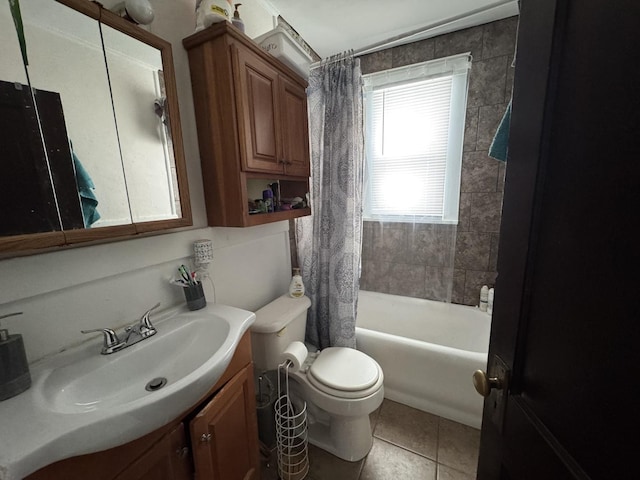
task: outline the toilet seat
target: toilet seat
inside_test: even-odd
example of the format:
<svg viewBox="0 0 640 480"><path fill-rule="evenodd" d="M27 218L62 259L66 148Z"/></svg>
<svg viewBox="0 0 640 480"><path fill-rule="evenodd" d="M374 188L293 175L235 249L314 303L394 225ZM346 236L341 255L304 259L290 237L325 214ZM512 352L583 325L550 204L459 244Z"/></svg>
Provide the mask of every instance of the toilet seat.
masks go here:
<svg viewBox="0 0 640 480"><path fill-rule="evenodd" d="M307 373L308 380L317 389L325 393L339 398L352 399L364 398L376 392L382 385L382 376L380 367L372 358L357 350L344 347L330 347L321 351L319 355L311 365Z"/></svg>

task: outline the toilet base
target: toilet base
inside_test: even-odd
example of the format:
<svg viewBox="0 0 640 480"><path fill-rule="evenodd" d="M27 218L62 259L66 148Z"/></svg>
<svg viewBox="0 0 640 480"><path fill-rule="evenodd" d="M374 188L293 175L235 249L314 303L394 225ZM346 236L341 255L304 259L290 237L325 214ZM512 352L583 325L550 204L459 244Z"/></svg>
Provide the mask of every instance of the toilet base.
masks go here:
<svg viewBox="0 0 640 480"><path fill-rule="evenodd" d="M368 415L353 417L331 417L328 424L323 422L317 421L308 425L308 439L309 443L330 453L344 460L352 462L358 461L365 457L369 452L373 443L373 437Z"/></svg>

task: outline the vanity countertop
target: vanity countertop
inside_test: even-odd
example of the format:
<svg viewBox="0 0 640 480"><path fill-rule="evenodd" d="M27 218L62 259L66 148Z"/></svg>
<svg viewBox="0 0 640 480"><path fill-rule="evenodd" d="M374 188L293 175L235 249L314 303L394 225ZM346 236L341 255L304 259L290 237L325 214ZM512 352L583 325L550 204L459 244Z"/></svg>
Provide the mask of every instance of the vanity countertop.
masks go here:
<svg viewBox="0 0 640 480"><path fill-rule="evenodd" d="M31 365L32 385L30 389L12 398L0 402L0 480L19 480L45 466L62 459L107 449L133 441L167 424L200 400L221 376L229 364L240 339L254 321L255 315L251 312L217 304L210 304L201 310L190 312L183 306L162 312L157 317L158 334L142 342L110 355L100 355L101 338L97 337L76 347L42 360ZM135 387L135 395L120 402L112 398L104 401L98 398L86 403L82 400L91 396L77 389L80 400L68 402L59 399L74 399L74 379L70 377L78 363L78 359L96 366L95 373L84 378L95 379L94 384L102 384L100 376L112 371L103 369L111 362L120 362L126 371L136 371L146 347L151 353L152 341L166 349L172 338L187 339L181 331L188 331L190 324L227 321L226 336L218 341L219 346L194 370L182 375L175 368L178 356L187 356L192 352L205 350L209 340L200 331L191 342L178 349L167 349L165 356L172 359L166 363L168 384L160 390L148 392L127 377L105 379L119 384L114 397L125 395ZM62 373L71 379L64 388L56 388ZM155 377L157 373L149 366L149 376Z"/></svg>

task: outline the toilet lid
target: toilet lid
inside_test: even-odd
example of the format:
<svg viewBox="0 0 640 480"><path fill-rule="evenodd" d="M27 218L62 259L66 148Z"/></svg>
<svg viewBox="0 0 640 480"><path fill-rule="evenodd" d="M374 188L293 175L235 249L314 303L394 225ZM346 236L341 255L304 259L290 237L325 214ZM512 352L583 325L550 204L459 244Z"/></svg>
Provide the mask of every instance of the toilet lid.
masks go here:
<svg viewBox="0 0 640 480"><path fill-rule="evenodd" d="M361 351L344 347L330 347L321 351L318 357L311 365L309 372L316 380L326 386L336 390L353 392L367 389L375 385L379 378L379 369L375 361Z"/></svg>

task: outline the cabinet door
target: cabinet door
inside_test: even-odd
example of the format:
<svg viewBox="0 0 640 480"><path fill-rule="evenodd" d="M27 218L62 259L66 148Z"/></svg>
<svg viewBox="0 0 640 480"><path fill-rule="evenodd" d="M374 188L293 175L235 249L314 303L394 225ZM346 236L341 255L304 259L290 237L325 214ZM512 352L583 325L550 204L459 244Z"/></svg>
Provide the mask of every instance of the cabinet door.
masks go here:
<svg viewBox="0 0 640 480"><path fill-rule="evenodd" d="M249 364L231 379L192 421L190 427L197 480L257 480L260 474L259 469L257 426L252 366Z"/></svg>
<svg viewBox="0 0 640 480"><path fill-rule="evenodd" d="M234 80L237 88L236 95L236 107L238 114L238 126L240 137L240 144L243 170L283 173L282 149L279 131L280 115L278 97L278 72L252 52L232 44L231 49L234 60Z"/></svg>
<svg viewBox="0 0 640 480"><path fill-rule="evenodd" d="M285 165L285 171L287 175L308 177L310 173L309 135L306 91L303 87L281 76L280 81L280 93L282 109L281 115L283 150L283 158Z"/></svg>
<svg viewBox="0 0 640 480"><path fill-rule="evenodd" d="M140 457L124 471L117 476L115 480L189 480L193 478L190 452L186 440L184 426L181 422L173 431L164 437Z"/></svg>

